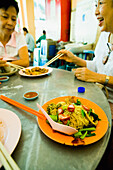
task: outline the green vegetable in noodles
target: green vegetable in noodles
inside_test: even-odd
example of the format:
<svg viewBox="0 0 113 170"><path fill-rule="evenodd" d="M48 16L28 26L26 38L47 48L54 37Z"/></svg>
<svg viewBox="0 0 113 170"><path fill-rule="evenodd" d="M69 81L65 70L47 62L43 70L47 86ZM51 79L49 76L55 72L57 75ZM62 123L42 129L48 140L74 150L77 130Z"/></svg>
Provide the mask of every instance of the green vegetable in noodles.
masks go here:
<svg viewBox="0 0 113 170"><path fill-rule="evenodd" d="M99 119L98 115L92 112L89 114L94 117L94 121L98 120L99 121L102 119Z"/></svg>
<svg viewBox="0 0 113 170"><path fill-rule="evenodd" d="M58 120L58 119L57 115L49 115L53 121L57 122ZM46 121L49 125L49 121L47 120Z"/></svg>
<svg viewBox="0 0 113 170"><path fill-rule="evenodd" d="M90 133L85 136L88 137L96 136L96 134L94 133Z"/></svg>
<svg viewBox="0 0 113 170"><path fill-rule="evenodd" d="M86 131L95 131L97 129L94 127L89 127L91 128L87 128L79 129L79 132Z"/></svg>
<svg viewBox="0 0 113 170"><path fill-rule="evenodd" d="M63 110L67 110L68 106L69 105L63 105L62 108Z"/></svg>
<svg viewBox="0 0 113 170"><path fill-rule="evenodd" d="M66 125L69 126L70 122L70 120L68 120Z"/></svg>
<svg viewBox="0 0 113 170"><path fill-rule="evenodd" d="M49 115L53 121L54 120L56 123L58 120L58 119L57 115Z"/></svg>
<svg viewBox="0 0 113 170"><path fill-rule="evenodd" d="M86 131L81 137L80 135L80 139L84 139L86 136L88 132Z"/></svg>
<svg viewBox="0 0 113 170"><path fill-rule="evenodd" d="M80 131L74 134L75 139L76 138L78 138L83 135L82 134Z"/></svg>
<svg viewBox="0 0 113 170"><path fill-rule="evenodd" d="M78 101L74 104L78 105L81 105L81 103L79 99L76 100Z"/></svg>
<svg viewBox="0 0 113 170"><path fill-rule="evenodd" d="M90 117L90 114L92 111L91 107L89 112L88 113Z"/></svg>
<svg viewBox="0 0 113 170"><path fill-rule="evenodd" d="M86 115L84 111L85 110L81 110L82 117L85 117Z"/></svg>
<svg viewBox="0 0 113 170"><path fill-rule="evenodd" d="M58 119L58 123L63 124L63 122L59 120Z"/></svg>
<svg viewBox="0 0 113 170"><path fill-rule="evenodd" d="M48 120L46 120L46 123L50 124Z"/></svg>

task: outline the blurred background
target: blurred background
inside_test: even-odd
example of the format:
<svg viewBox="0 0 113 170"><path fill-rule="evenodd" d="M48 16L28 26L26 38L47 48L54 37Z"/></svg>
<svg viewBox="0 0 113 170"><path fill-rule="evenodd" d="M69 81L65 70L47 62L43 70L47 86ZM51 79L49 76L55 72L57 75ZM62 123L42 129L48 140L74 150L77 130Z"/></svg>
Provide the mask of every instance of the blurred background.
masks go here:
<svg viewBox="0 0 113 170"><path fill-rule="evenodd" d="M22 28L25 27L30 31L28 32L34 36L35 42L42 34L43 30L47 31L46 32L46 40L42 40L40 43L36 44L33 55L34 57L33 61L33 65L42 65L56 55L59 50L63 48L68 49L80 57L86 59L93 59L95 47L99 37L100 33L95 15L95 4L94 0L16 0L18 1L20 10L17 22L16 31L21 32L22 32ZM51 66L55 67L59 67L68 64L58 60Z"/></svg>

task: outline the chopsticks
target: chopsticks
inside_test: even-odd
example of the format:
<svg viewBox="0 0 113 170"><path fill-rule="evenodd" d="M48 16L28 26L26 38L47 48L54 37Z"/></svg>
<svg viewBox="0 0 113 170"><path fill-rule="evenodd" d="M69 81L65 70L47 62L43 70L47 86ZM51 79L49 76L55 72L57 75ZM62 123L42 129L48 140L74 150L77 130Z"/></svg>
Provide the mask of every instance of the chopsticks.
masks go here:
<svg viewBox="0 0 113 170"><path fill-rule="evenodd" d="M55 61L59 58L65 54L61 54L59 55L58 53L57 55L47 62L44 66L45 67L49 65Z"/></svg>
<svg viewBox="0 0 113 170"><path fill-rule="evenodd" d="M33 109L18 102L3 95L0 95L0 99L7 102L8 103L12 104L13 105L26 111L40 118L45 119L46 119L44 115Z"/></svg>
<svg viewBox="0 0 113 170"><path fill-rule="evenodd" d="M13 64L9 62L5 63L7 64L14 67L18 69L24 69L24 67L14 64Z"/></svg>
<svg viewBox="0 0 113 170"><path fill-rule="evenodd" d="M46 67L55 61L59 58L65 54L57 54L57 55L47 62L44 66L45 67ZM67 50L71 50L69 49L71 48L67 49Z"/></svg>
<svg viewBox="0 0 113 170"><path fill-rule="evenodd" d="M3 145L1 141L0 142L0 160L3 165L5 169L10 170L20 170L20 169L16 163L7 151Z"/></svg>

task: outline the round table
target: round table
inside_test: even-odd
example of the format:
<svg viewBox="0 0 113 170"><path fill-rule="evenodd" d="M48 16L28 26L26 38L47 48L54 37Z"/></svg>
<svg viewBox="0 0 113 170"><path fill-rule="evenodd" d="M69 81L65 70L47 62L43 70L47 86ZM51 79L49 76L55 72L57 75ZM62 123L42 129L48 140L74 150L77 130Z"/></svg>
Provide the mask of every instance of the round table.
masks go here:
<svg viewBox="0 0 113 170"><path fill-rule="evenodd" d="M37 120L35 116L11 105L1 100L0 101L0 107L6 109L13 111L20 119L22 127L22 131L20 139L17 146L13 152L12 156L20 168L22 170L36 170L34 169L43 170L86 170L91 170L95 169L98 165L104 153L108 143L111 131L111 113L109 105L106 98L103 93L99 87L93 83L89 83L80 81L75 78L73 73L69 71L54 68L51 74L35 78L25 77L20 76L17 72L15 75L10 76L9 81L5 82L0 85L0 94L4 95L17 101L36 110L37 110L36 102L37 102L41 105L54 98L62 96L76 96L85 98L95 103L101 107L107 115L110 125L108 128L107 132L103 138L97 142L86 146L67 146L56 142L50 139L42 133L39 127L38 128ZM28 101L23 98L23 94L29 90L35 90L39 92L39 98L33 101ZM80 86L85 87L85 93L78 93L76 89Z"/></svg>

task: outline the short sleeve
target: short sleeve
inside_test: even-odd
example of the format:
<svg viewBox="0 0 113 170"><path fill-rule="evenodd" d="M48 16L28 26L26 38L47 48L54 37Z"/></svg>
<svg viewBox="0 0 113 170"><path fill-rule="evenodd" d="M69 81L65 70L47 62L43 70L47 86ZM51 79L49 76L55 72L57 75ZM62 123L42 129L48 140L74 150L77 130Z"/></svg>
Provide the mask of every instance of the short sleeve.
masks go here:
<svg viewBox="0 0 113 170"><path fill-rule="evenodd" d="M96 72L96 63L95 59L92 61L86 61L86 65L89 70Z"/></svg>
<svg viewBox="0 0 113 170"><path fill-rule="evenodd" d="M27 46L26 39L25 41L25 36L23 34L19 33L17 33L16 36L16 42L17 48L18 50L23 47L26 46Z"/></svg>

